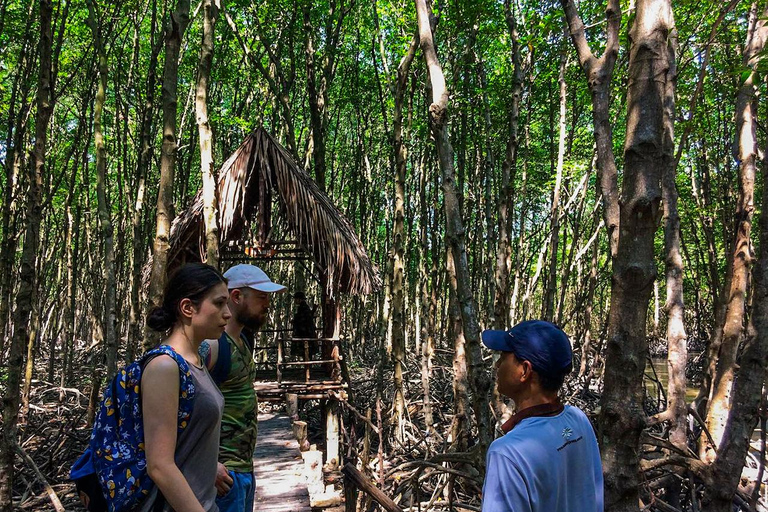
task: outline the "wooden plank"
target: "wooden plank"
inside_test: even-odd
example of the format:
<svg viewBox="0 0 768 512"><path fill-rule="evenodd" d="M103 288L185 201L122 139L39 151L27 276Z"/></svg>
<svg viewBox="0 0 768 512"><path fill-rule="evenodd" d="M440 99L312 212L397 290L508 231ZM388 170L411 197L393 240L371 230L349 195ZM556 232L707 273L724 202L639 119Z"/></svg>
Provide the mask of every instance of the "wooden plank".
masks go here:
<svg viewBox="0 0 768 512"><path fill-rule="evenodd" d="M254 456L256 491L254 509L260 512L311 512L307 489L303 474L303 462L298 444L292 432L291 420L285 415L260 414L258 422L259 428L257 444Z"/></svg>
<svg viewBox="0 0 768 512"><path fill-rule="evenodd" d="M298 361L288 362L282 363L282 366L306 366L326 364L333 363L337 360L331 359L329 360L320 360Z"/></svg>

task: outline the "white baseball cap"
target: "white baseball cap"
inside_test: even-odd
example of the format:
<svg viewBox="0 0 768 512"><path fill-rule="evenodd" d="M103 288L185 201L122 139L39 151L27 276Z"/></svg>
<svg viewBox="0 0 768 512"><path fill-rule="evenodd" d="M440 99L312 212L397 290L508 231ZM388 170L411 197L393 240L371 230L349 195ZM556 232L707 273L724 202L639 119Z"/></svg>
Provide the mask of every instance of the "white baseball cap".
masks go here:
<svg viewBox="0 0 768 512"><path fill-rule="evenodd" d="M232 267L225 272L224 276L228 281L228 288L233 289L247 287L260 291L270 293L281 293L287 290L285 286L272 282L263 270L256 266L248 264L240 264Z"/></svg>

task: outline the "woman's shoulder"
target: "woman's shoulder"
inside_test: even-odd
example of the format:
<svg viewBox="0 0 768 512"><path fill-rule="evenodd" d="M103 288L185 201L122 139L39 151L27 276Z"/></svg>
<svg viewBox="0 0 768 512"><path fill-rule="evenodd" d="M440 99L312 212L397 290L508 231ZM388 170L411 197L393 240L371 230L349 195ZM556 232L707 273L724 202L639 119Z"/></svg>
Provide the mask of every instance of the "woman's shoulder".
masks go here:
<svg viewBox="0 0 768 512"><path fill-rule="evenodd" d="M162 377L168 376L169 377L173 376L178 380L179 370L178 363L170 355L164 354L159 354L154 356L144 365L143 376L148 376L146 375Z"/></svg>

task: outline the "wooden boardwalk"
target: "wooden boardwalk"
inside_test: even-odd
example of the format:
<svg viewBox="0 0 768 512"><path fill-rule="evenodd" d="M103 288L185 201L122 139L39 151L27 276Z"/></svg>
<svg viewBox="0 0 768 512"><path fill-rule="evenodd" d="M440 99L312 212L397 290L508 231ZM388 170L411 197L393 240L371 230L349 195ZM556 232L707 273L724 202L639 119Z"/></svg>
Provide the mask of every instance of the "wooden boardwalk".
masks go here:
<svg viewBox="0 0 768 512"><path fill-rule="evenodd" d="M308 493L303 473L304 463L296 440L292 432L291 420L285 415L260 414L258 420L258 436L254 459L256 491L254 510L258 512L311 512Z"/></svg>

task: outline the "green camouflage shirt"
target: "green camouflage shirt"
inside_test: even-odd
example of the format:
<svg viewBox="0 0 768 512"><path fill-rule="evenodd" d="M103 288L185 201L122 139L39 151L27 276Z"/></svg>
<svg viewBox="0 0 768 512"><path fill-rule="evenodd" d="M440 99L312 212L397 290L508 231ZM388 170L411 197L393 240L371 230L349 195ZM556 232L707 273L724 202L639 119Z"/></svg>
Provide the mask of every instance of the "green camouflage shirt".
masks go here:
<svg viewBox="0 0 768 512"><path fill-rule="evenodd" d="M219 344L228 343L230 348L231 364L227 379L218 385L224 398L224 409L221 424L219 462L223 463L228 469L237 472L250 472L254 469L252 460L257 438L257 398L253 385L256 374L255 362L242 341L238 345L225 331L219 340ZM201 353L207 352L211 349L207 346L201 346Z"/></svg>

